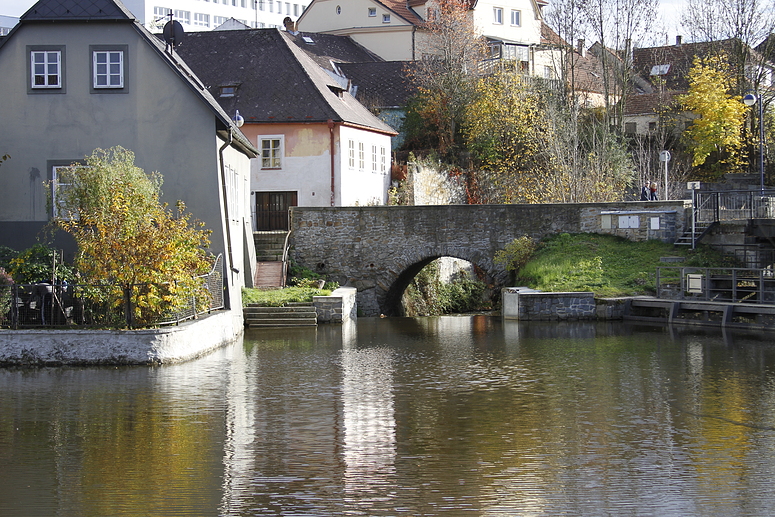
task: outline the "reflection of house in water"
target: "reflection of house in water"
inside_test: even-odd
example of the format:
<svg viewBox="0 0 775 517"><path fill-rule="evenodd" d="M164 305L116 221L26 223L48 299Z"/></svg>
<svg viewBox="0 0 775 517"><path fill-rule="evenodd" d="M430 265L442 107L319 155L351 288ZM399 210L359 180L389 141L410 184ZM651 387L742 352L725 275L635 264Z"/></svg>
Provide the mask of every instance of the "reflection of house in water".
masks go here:
<svg viewBox="0 0 775 517"><path fill-rule="evenodd" d="M346 501L357 507L359 500L358 495L361 491L372 494L377 490L390 488L389 480L395 473L396 443L396 424L394 415L392 350L388 348L369 348L363 349L345 348L342 358L342 404L344 427L343 455L345 467L344 477Z"/></svg>

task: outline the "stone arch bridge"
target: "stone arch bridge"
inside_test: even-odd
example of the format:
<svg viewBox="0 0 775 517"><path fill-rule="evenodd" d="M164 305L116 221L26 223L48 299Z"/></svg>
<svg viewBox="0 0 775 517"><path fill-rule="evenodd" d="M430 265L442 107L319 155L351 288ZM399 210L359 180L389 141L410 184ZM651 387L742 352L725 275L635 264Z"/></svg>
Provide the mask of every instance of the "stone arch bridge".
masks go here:
<svg viewBox="0 0 775 517"><path fill-rule="evenodd" d="M687 211L683 201L521 205L464 205L353 207L292 207L291 212L291 253L296 263L324 275L328 280L357 288L358 311L360 316L396 315L402 293L419 271L434 259L445 256L458 258L474 263L485 271L497 288L504 286L508 279L507 271L493 262L494 254L516 238L525 235L538 239L548 234L566 232L573 233L592 232L616 234L635 240L654 238L673 242L683 229Z"/></svg>

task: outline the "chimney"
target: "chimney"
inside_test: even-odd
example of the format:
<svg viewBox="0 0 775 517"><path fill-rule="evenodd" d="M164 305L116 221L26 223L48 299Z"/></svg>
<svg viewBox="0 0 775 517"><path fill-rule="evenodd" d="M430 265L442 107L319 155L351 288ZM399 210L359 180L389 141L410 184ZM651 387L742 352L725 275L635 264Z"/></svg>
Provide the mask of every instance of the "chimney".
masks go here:
<svg viewBox="0 0 775 517"><path fill-rule="evenodd" d="M682 37L681 35L677 35L676 38L676 46L681 46L682 42Z"/></svg>
<svg viewBox="0 0 775 517"><path fill-rule="evenodd" d="M585 40L583 39L578 39L577 44L577 52L583 57L585 57L586 53L585 44Z"/></svg>

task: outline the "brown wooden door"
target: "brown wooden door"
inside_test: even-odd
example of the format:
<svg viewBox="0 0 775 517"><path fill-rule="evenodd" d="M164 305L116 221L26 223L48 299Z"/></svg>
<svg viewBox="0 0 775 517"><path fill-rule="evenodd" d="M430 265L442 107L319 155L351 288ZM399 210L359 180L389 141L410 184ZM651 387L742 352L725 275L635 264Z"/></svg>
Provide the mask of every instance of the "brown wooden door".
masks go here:
<svg viewBox="0 0 775 517"><path fill-rule="evenodd" d="M257 231L288 230L288 211L291 206L297 206L297 192L293 191L287 192L256 192L256 207Z"/></svg>

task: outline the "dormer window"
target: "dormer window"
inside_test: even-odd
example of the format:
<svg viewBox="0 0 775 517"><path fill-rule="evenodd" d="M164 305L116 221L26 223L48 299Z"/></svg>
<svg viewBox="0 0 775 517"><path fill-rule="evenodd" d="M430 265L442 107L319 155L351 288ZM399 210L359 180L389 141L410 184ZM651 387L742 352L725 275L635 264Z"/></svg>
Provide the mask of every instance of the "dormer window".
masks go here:
<svg viewBox="0 0 775 517"><path fill-rule="evenodd" d="M236 93L237 87L236 85L224 85L219 87L219 97L234 97Z"/></svg>

